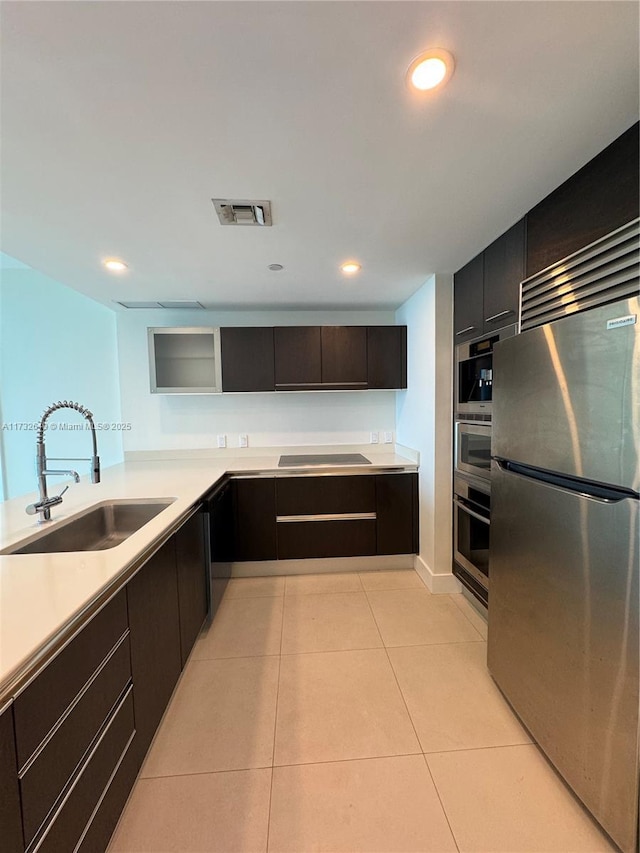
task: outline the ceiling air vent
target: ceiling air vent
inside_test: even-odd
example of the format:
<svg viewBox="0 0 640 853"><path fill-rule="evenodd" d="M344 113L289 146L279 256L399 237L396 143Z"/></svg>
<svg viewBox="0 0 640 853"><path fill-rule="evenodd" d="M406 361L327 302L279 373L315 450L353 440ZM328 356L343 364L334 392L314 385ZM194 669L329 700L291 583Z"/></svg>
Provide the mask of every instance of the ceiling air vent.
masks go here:
<svg viewBox="0 0 640 853"><path fill-rule="evenodd" d="M170 300L161 302L155 301L116 301L116 303L127 309L204 309L203 305L197 301L187 300Z"/></svg>
<svg viewBox="0 0 640 853"><path fill-rule="evenodd" d="M272 226L271 203L267 200L244 200L212 199L218 217L222 225L236 225L267 226Z"/></svg>

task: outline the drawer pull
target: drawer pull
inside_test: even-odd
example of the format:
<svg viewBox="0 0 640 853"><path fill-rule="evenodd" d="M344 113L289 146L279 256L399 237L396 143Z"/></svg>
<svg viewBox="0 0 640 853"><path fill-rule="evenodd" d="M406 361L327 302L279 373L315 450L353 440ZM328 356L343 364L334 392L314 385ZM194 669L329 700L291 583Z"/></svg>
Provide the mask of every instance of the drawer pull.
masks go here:
<svg viewBox="0 0 640 853"><path fill-rule="evenodd" d="M375 512L366 512L364 513L349 513L327 514L305 515L297 515L277 516L276 521L280 523L320 522L325 521L376 520L377 516Z"/></svg>
<svg viewBox="0 0 640 853"><path fill-rule="evenodd" d="M492 322L496 320L511 314L515 313L512 309L507 309L493 315L487 318L485 318L485 322Z"/></svg>
<svg viewBox="0 0 640 853"><path fill-rule="evenodd" d="M466 327L466 328L456 332L455 335L458 336L474 330L476 327L472 325L473 326Z"/></svg>

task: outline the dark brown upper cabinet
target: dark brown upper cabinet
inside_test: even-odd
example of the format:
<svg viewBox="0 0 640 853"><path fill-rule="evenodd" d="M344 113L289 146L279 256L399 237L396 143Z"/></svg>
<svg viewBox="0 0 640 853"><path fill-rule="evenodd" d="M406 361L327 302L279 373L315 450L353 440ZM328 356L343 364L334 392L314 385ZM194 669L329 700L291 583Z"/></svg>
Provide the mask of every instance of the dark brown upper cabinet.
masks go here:
<svg viewBox="0 0 640 853"><path fill-rule="evenodd" d="M525 222L523 218L491 244L484 252L483 321L483 334L517 321L519 306L519 286L524 277L525 245Z"/></svg>
<svg viewBox="0 0 640 853"><path fill-rule="evenodd" d="M524 276L525 226L524 220L520 220L454 275L454 339L457 344L491 332L516 322L518 316L519 286Z"/></svg>
<svg viewBox="0 0 640 853"><path fill-rule="evenodd" d="M275 390L311 390L322 386L322 339L320 326L308 326L304 327L292 326L290 327L275 327L274 332L275 358Z"/></svg>
<svg viewBox="0 0 640 853"><path fill-rule="evenodd" d="M401 389L407 387L407 326L369 326L367 330L367 387L371 389Z"/></svg>
<svg viewBox="0 0 640 853"><path fill-rule="evenodd" d="M367 326L322 326L321 331L321 370L323 387L332 386L339 390L344 389L362 390L367 388Z"/></svg>
<svg viewBox="0 0 640 853"><path fill-rule="evenodd" d="M369 388L405 388L407 380L407 326L310 326L306 327L278 327L274 329L275 361L275 387L277 391L308 390L365 390Z"/></svg>
<svg viewBox="0 0 640 853"><path fill-rule="evenodd" d="M527 214L526 277L531 276L638 217L639 213L639 124L636 123L549 195Z"/></svg>
<svg viewBox="0 0 640 853"><path fill-rule="evenodd" d="M270 327L222 327L221 332L222 387L223 392L254 392L275 390L274 341L274 329Z"/></svg>
<svg viewBox="0 0 640 853"><path fill-rule="evenodd" d="M478 336L482 334L483 326L483 292L484 258L482 253L470 261L455 274L454 279L454 342L460 343Z"/></svg>

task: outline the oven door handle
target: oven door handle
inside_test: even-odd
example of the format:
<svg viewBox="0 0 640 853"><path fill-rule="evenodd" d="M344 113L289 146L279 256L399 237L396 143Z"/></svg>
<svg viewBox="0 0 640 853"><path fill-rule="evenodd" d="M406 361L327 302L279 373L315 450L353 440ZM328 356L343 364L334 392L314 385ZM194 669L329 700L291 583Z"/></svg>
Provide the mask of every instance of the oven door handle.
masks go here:
<svg viewBox="0 0 640 853"><path fill-rule="evenodd" d="M478 513L471 509L465 504L456 496L454 499L454 503L464 512L490 526L490 520L484 516Z"/></svg>

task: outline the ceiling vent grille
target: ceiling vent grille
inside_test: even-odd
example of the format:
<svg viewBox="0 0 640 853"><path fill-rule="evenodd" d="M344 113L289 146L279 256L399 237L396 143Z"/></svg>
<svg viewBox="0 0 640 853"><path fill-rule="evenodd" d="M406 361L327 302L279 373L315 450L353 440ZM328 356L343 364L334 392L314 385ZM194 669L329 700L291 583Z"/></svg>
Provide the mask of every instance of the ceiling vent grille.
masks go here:
<svg viewBox="0 0 640 853"><path fill-rule="evenodd" d="M263 226L272 226L271 203L267 200L244 200L212 199L219 220L222 225Z"/></svg>
<svg viewBox="0 0 640 853"><path fill-rule="evenodd" d="M520 330L524 331L553 321L574 313L637 295L639 278L640 220L636 219L575 253L523 281L521 285Z"/></svg>
<svg viewBox="0 0 640 853"><path fill-rule="evenodd" d="M187 309L198 310L205 308L199 301L185 300L168 300L163 302L155 301L116 301L116 303L127 309Z"/></svg>

